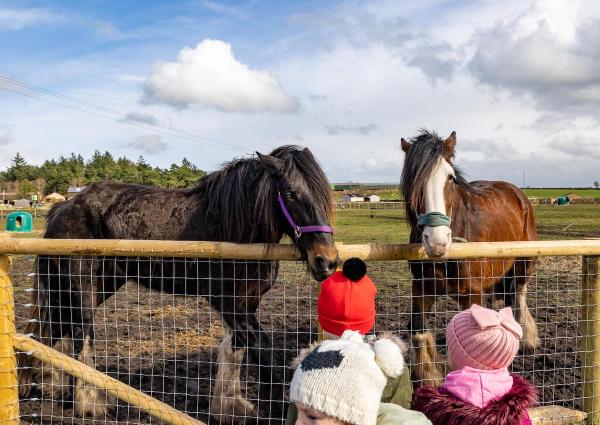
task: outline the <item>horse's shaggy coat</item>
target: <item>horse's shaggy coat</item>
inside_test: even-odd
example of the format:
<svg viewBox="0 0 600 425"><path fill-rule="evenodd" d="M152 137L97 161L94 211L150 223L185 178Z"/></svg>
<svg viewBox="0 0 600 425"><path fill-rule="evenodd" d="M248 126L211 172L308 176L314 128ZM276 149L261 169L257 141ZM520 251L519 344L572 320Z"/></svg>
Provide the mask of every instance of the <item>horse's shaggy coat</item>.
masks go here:
<svg viewBox="0 0 600 425"><path fill-rule="evenodd" d="M293 231L281 213L277 200L278 190L283 194L289 211L300 225L329 225L333 211L327 179L310 150L284 145L267 155L232 161L219 170L202 178L196 186L186 189L168 189L111 182L94 183L77 196L52 208L47 217L46 238L185 240L225 241L251 243L278 243L284 233L293 239ZM33 296L33 309L27 331L49 346L60 344L62 351L93 365L91 353L94 337L93 320L94 310L129 280L134 279L141 285L168 293L204 296L221 315L232 333L225 338L219 359L230 364L216 375L222 380L215 387L223 393L216 394L211 408L223 421L231 422L239 412L252 413L251 405L242 398L239 383L239 369L247 347L251 359L261 366L260 400L271 401L264 409L281 407L283 385L270 382L265 378L273 375L270 367L272 360L271 342L255 316L261 297L272 287L278 273L278 263L210 260L112 257L61 257L38 256ZM308 261L314 278L322 279L333 271L338 261L332 235L327 233L309 233L297 240L298 249ZM78 413L102 416L106 404L95 405L93 390L77 384L75 399ZM30 391L32 381L41 382L40 369L32 369L31 357L22 355L21 389L23 393ZM62 384L63 392L67 391L62 374L45 372L52 379L44 381L45 391L56 394L54 387ZM230 392L224 390L225 385L233 386Z"/></svg>

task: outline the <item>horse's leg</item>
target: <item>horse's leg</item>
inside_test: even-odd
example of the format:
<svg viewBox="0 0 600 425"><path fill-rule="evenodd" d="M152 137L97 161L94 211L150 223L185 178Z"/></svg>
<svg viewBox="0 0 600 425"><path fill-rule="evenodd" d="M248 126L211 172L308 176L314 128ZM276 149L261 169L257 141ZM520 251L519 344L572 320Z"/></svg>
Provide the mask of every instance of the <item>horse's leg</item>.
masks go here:
<svg viewBox="0 0 600 425"><path fill-rule="evenodd" d="M535 271L535 259L527 258L520 258L515 260L514 270L515 269L514 277L515 293L516 301L513 306L513 310L515 314L515 318L521 325L523 329L522 349L529 352L533 351L540 346L541 342L538 333L538 329L534 319L531 314L527 304L527 287L529 282Z"/></svg>
<svg viewBox="0 0 600 425"><path fill-rule="evenodd" d="M430 313L431 309L435 300L427 285L436 285L432 279L413 279L412 286L413 295L412 298L412 311L408 326L411 332L414 351L414 359L412 373L414 380L420 384L430 385L438 387L442 384L443 378L434 336L427 328L426 315Z"/></svg>
<svg viewBox="0 0 600 425"><path fill-rule="evenodd" d="M262 329L254 311L258 305L258 300L246 299L247 303L245 307L236 306L250 311L230 313L224 313L223 317L232 331L226 336L219 348L217 378L213 393L213 400L211 404L211 414L218 418L220 422L231 423L255 415L255 407L241 394L241 384L240 380L241 366L246 349L253 361L259 365L259 372L260 376L258 386L259 409L268 417L272 416L271 412L281 413L284 405L284 383L275 384L272 370L273 356L270 339Z"/></svg>
<svg viewBox="0 0 600 425"><path fill-rule="evenodd" d="M245 399L241 393L241 383L240 379L241 367L245 352L245 348L234 349L232 343L232 334L228 333L220 344L218 354L217 362L218 366L212 400L210 404L210 413L222 423L233 424L237 419L254 415L254 405Z"/></svg>
<svg viewBox="0 0 600 425"><path fill-rule="evenodd" d="M284 414L284 399L285 387L284 380L281 374L276 373L273 367L274 359L274 352L271 340L258 321L255 313L252 313L247 316L247 328L251 334L248 343L248 352L253 361L259 365L259 385L258 389L259 401L259 411L267 417L272 417L279 416Z"/></svg>
<svg viewBox="0 0 600 425"><path fill-rule="evenodd" d="M36 262L32 296L32 305L30 313L30 319L26 327L25 333L60 352L71 356L73 352L73 341L70 335L68 324L60 318L70 316L70 303L71 299L68 279L60 271L68 268L68 260L39 256ZM28 396L33 387L37 387L42 394L52 399L63 400L68 399L71 392L70 376L61 370L54 367L25 353L19 353L18 357L19 369L19 390L22 397Z"/></svg>
<svg viewBox="0 0 600 425"><path fill-rule="evenodd" d="M121 275L115 259L88 259L74 257L71 261L71 286L78 289L78 293L81 295L73 309L73 329L74 351L79 361L95 368L95 360L93 352L94 332L94 314L96 307L109 297L125 283L125 279ZM76 412L82 416L89 415L96 418L105 416L109 406L114 406L114 400L106 392L86 383L81 379L77 379L75 385L75 395L74 399Z"/></svg>
<svg viewBox="0 0 600 425"><path fill-rule="evenodd" d="M497 281L493 287L491 307L498 310L504 307L513 306L515 297L514 284L514 264L502 278Z"/></svg>

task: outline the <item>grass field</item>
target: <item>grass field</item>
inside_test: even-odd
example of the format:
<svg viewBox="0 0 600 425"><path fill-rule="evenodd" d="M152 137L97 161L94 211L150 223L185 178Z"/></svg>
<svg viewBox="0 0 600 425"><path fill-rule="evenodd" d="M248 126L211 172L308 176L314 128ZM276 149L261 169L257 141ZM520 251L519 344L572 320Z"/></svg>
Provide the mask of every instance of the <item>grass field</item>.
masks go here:
<svg viewBox="0 0 600 425"><path fill-rule="evenodd" d="M336 233L336 240L347 243L365 243L369 242L398 243L408 242L409 230L404 218L404 211L400 209L388 210L351 210L347 209L338 212L335 225ZM575 239L587 237L600 237L600 205L596 204L587 205L579 204L560 207L541 205L535 207L537 226L540 239Z"/></svg>
<svg viewBox="0 0 600 425"><path fill-rule="evenodd" d="M573 189L569 188L530 188L528 189L524 189L524 191L528 197L554 198L572 193L582 197L591 198L600 198L600 191L592 188ZM356 193L370 194L374 193L380 196L382 201L399 200L400 196L398 187L385 187L385 188L373 190L374 189L360 190ZM334 201L340 202L344 192L333 192Z"/></svg>
<svg viewBox="0 0 600 425"><path fill-rule="evenodd" d="M554 188L532 188L528 189L523 189L527 196L532 197L538 197L547 198L551 197L555 198L561 196L572 193L582 197L600 198L600 190L590 188L582 189Z"/></svg>
<svg viewBox="0 0 600 425"><path fill-rule="evenodd" d="M403 209L379 209L375 210L363 209L345 209L337 211L335 220L336 240L346 243L369 243L373 242L390 243L403 243L408 241L409 231L405 221ZM600 237L600 204L578 204L558 207L547 205L535 206L536 219L540 239L574 239L588 237ZM45 223L44 218L35 218L34 223L34 233L15 233L15 237L40 237ZM0 219L0 229L5 229L5 220Z"/></svg>

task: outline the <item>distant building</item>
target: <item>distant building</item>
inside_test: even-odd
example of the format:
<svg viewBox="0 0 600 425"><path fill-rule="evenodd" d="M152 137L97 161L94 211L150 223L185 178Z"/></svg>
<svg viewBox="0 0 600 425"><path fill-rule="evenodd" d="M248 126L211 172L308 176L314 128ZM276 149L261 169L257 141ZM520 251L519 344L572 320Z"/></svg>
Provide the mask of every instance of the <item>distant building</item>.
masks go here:
<svg viewBox="0 0 600 425"><path fill-rule="evenodd" d="M66 199L69 199L73 197L81 192L86 188L85 186L77 187L73 186L68 188L66 196Z"/></svg>
<svg viewBox="0 0 600 425"><path fill-rule="evenodd" d="M44 198L45 203L48 204L53 204L59 202L65 201L66 198L63 196L55 192L48 195Z"/></svg>
<svg viewBox="0 0 600 425"><path fill-rule="evenodd" d="M33 202L27 199L18 199L14 200L13 204L15 208L29 208L31 207Z"/></svg>
<svg viewBox="0 0 600 425"><path fill-rule="evenodd" d="M369 196L365 196L364 199L365 202L379 202L381 201L380 196L376 195L367 195Z"/></svg>
<svg viewBox="0 0 600 425"><path fill-rule="evenodd" d="M364 196L359 195L355 194L346 194L342 196L342 202L364 202L365 200Z"/></svg>

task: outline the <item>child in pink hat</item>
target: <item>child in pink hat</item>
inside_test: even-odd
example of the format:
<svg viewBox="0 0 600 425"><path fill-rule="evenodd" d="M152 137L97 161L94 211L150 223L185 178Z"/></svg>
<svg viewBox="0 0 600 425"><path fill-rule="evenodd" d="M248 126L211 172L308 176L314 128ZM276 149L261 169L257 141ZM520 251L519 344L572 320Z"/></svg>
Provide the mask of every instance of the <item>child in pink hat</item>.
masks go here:
<svg viewBox="0 0 600 425"><path fill-rule="evenodd" d="M448 325L446 332L448 366L453 371L448 374L443 385L439 388L424 386L415 391L413 399L413 409L423 412L434 425L453 425L457 424L470 425L495 424L500 425L531 425L527 409L537 402L537 394L533 385L523 378L509 373L508 368L517 354L522 333L521 326L515 321L510 306L499 311L492 310L473 304L470 309L461 312L454 316Z"/></svg>

